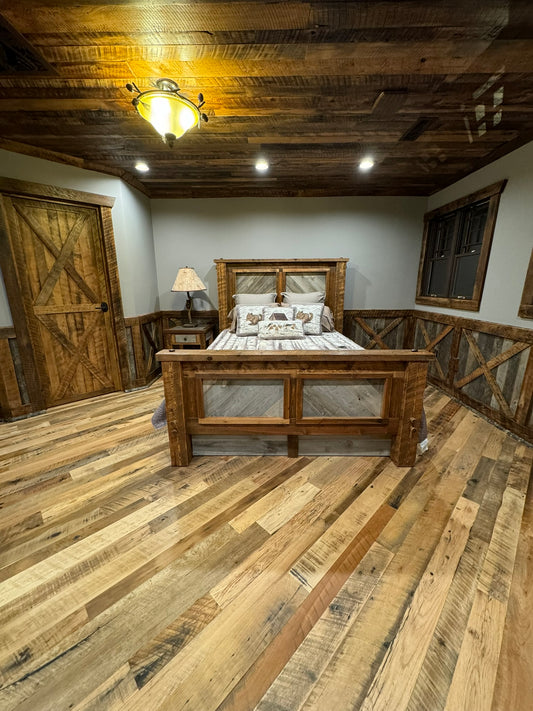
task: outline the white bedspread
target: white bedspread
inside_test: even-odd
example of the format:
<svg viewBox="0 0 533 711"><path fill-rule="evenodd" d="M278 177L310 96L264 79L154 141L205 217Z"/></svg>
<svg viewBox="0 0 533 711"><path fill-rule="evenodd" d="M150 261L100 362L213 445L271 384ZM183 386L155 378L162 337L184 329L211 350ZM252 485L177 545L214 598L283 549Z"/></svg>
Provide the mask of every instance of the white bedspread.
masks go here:
<svg viewBox="0 0 533 711"><path fill-rule="evenodd" d="M238 336L225 328L207 349L222 350L257 350L261 351L296 350L364 350L363 348L337 331L325 332L320 335L309 335L301 339L262 339L255 336Z"/></svg>

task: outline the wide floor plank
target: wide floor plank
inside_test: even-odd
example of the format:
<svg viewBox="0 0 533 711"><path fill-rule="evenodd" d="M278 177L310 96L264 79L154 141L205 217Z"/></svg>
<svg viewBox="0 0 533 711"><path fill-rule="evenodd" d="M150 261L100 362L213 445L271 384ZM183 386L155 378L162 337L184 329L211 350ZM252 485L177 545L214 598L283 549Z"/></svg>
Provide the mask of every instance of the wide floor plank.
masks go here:
<svg viewBox="0 0 533 711"><path fill-rule="evenodd" d="M134 711L183 710L190 711L401 711L525 711L533 697L533 648L527 633L533 594L531 571L533 527L532 469L533 449L431 387L426 393L430 448L411 468L398 468L383 457L195 457L187 468L171 468L165 431L153 431L149 418L162 397L161 383L141 391L112 394L50 410L38 417L0 425L0 708L4 711Z"/></svg>

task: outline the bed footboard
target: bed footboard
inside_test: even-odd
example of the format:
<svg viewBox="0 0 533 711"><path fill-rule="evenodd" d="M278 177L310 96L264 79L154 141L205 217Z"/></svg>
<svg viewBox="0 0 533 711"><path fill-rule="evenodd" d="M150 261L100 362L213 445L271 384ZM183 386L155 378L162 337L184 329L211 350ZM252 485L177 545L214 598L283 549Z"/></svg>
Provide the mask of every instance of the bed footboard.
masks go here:
<svg viewBox="0 0 533 711"><path fill-rule="evenodd" d="M414 464L421 420L428 362L434 358L433 353L398 350L333 352L329 351L268 352L199 350L191 351L162 350L157 355L163 371L171 461L173 466L187 466L193 455L192 437L225 439L271 435L277 439L286 438L286 453L290 456L299 456L299 438L373 437L390 439L390 458L400 467Z"/></svg>

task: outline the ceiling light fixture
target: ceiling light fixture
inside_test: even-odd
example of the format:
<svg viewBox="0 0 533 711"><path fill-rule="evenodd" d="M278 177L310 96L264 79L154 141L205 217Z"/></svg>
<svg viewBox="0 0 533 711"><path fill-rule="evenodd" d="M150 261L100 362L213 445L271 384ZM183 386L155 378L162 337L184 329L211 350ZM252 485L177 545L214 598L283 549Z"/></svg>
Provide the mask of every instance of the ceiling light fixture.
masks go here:
<svg viewBox="0 0 533 711"><path fill-rule="evenodd" d="M374 165L374 160L370 157L365 157L360 161L359 165L359 169L364 172L369 171Z"/></svg>
<svg viewBox="0 0 533 711"><path fill-rule="evenodd" d="M137 162L135 166L136 170L140 172L148 172L149 170L149 166L144 162Z"/></svg>
<svg viewBox="0 0 533 711"><path fill-rule="evenodd" d="M265 172L269 169L269 164L267 160L263 158L261 158L256 161L255 166L256 170L260 172Z"/></svg>
<svg viewBox="0 0 533 711"><path fill-rule="evenodd" d="M141 92L134 82L125 85L130 92L139 94L133 98L132 103L141 117L151 123L167 145L172 148L176 140L181 137L191 128L201 123L201 121L208 122L208 117L199 111L205 103L201 92L198 96L198 105L179 93L180 89L176 82L170 79L163 78L156 81L156 88Z"/></svg>

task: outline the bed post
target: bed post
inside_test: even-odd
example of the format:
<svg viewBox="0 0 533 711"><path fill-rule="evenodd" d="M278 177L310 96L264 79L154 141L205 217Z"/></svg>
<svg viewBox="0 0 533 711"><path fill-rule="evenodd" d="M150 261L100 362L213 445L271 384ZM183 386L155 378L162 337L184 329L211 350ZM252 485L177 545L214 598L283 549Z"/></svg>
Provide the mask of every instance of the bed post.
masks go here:
<svg viewBox="0 0 533 711"><path fill-rule="evenodd" d="M416 460L418 435L420 429L423 405L423 396L425 388L428 362L408 362L405 371L399 418L398 431L392 440L390 457L397 466L413 466Z"/></svg>
<svg viewBox="0 0 533 711"><path fill-rule="evenodd" d="M216 264L217 276L218 301L219 321L219 332L228 327L227 321L228 309L228 295L227 291L228 287L227 280L227 270L226 263L222 260L214 260Z"/></svg>
<svg viewBox="0 0 533 711"><path fill-rule="evenodd" d="M166 405L168 432L172 466L186 466L190 463L192 456L192 449L191 436L186 432L185 409L183 404L185 400L183 372L182 362L177 361L162 361L162 367Z"/></svg>

